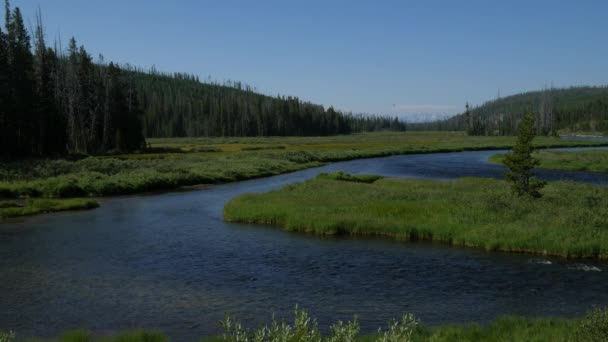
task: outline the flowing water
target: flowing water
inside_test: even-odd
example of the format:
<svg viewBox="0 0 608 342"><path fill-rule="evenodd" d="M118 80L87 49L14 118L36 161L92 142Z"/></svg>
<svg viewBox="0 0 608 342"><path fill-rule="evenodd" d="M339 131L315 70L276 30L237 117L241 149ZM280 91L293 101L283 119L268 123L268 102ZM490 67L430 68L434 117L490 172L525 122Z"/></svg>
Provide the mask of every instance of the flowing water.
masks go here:
<svg viewBox="0 0 608 342"><path fill-rule="evenodd" d="M87 327L99 335L134 328L157 329L180 341L220 333L219 322L226 313L234 314L248 326L266 323L274 312L278 317L290 318L295 305L305 308L326 328L329 323L358 315L364 332L372 332L389 320L406 312L412 312L426 324L470 322L486 322L502 315L555 316L571 317L582 314L595 306L608 305L608 263L487 252L471 249L452 248L437 244L396 242L377 239L326 238L284 232L270 227L222 222L222 209L225 202L242 193L267 191L313 177L320 172L341 170L354 173L371 173L394 177L414 177L449 179L466 176L502 177L503 167L488 163L486 158L500 151L470 152L411 155L343 162L273 177L209 187L193 191L106 199L97 210L46 215L0 226L0 330L14 330L21 336L54 336L68 329ZM608 185L608 174L538 170L539 177L550 180L566 179Z"/></svg>

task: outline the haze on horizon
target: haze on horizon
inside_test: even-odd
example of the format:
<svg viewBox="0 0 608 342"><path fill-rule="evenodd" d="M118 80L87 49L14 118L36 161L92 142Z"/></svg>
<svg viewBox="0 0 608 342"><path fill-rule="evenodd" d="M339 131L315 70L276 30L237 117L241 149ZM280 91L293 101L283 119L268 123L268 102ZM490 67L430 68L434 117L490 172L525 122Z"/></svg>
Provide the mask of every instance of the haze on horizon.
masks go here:
<svg viewBox="0 0 608 342"><path fill-rule="evenodd" d="M60 39L65 45L72 35L95 56L102 51L106 60L172 72L177 71L197 74L202 79L242 81L267 94L284 94L348 111L396 115L411 122L461 112L465 103L480 104L500 94L504 96L547 86L608 85L608 43L607 2L595 1L560 3L549 1L516 1L502 2L470 1L465 3L444 1L388 1L360 3L345 1L311 1L295 3L274 0L254 3L245 1L177 1L158 3L140 0L128 1L111 0L93 3L74 0L12 0L11 5L21 7L28 23L33 27L36 9L41 8L48 40Z"/></svg>

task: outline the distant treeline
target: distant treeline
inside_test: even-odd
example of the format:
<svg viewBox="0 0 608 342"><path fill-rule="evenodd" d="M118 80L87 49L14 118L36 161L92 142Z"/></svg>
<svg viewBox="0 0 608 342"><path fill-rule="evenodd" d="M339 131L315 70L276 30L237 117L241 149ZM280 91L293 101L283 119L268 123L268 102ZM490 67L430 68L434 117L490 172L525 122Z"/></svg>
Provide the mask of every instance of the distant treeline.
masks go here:
<svg viewBox="0 0 608 342"><path fill-rule="evenodd" d="M245 136L319 136L383 130L405 130L407 126L396 118L382 117L367 115L355 115L338 111L331 107L326 110L323 106L302 101L296 97L282 96L273 97L257 93L250 87L239 82L213 83L201 83L196 76L179 73L172 74L160 73L155 70L144 71L126 67L129 71L127 76L136 86L139 102L142 106L144 135L148 137Z"/></svg>
<svg viewBox="0 0 608 342"><path fill-rule="evenodd" d="M608 133L608 87L573 87L557 89L550 88L539 91L528 92L490 101L478 107L468 108L462 113L449 119L426 123L409 124L408 128L412 130L465 130L472 135L515 135L518 124L523 112L530 111L536 114L537 133L544 135L554 135L560 130Z"/></svg>
<svg viewBox="0 0 608 342"><path fill-rule="evenodd" d="M70 40L67 50L59 49L57 42L53 48L47 46L40 13L36 16L36 23L32 38L25 25L19 8L11 9L9 1L5 0L5 26L0 25L0 156L9 157L38 156L69 153L76 154L94 154L137 150L145 146L145 137L208 136L249 136L328 135L380 130L405 130L405 125L396 118L346 114L329 108L302 101L294 97L273 97L259 94L237 81L221 85L201 83L197 77L184 74L161 74L153 69L147 72L104 62L102 56L96 63L82 45L78 47L74 38Z"/></svg>

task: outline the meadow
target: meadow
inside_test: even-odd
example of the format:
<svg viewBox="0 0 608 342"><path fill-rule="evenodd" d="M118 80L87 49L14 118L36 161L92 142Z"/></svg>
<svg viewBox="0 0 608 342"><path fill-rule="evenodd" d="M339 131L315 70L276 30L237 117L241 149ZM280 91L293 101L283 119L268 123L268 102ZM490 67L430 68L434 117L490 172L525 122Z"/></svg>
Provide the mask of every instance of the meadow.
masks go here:
<svg viewBox="0 0 608 342"><path fill-rule="evenodd" d="M137 153L121 155L87 156L72 156L55 158L8 161L0 163L0 198L38 197L57 198L108 196L168 190L190 185L222 183L275 175L322 165L328 162L403 154L510 148L514 142L514 137L473 137L461 132L382 132L323 137L207 138L182 138L148 139L148 148ZM579 146L598 146L602 142L563 140L552 137L538 137L535 141L536 147Z"/></svg>
<svg viewBox="0 0 608 342"><path fill-rule="evenodd" d="M464 178L453 181L402 179L380 179L372 183L334 179L323 176L301 183L289 185L279 190L267 193L242 195L228 202L224 209L225 221L276 225L286 230L326 235L374 236L411 241L419 240L436 241L452 245L482 248L489 251L524 252L575 258L608 258L608 189L591 185L569 182L550 182L543 191L544 196L537 200L516 197L504 181L478 178Z"/></svg>
<svg viewBox="0 0 608 342"><path fill-rule="evenodd" d="M295 310L293 322L278 321L274 317L270 324L253 330L243 327L239 321L227 316L221 323L225 332L220 336L199 338L198 342L244 342L248 341L323 342L405 342L498 341L550 341L557 342L580 341L605 341L608 336L608 311L604 309L596 309L581 318L573 319L510 317L501 317L486 325L473 324L453 325L444 325L432 327L426 327L412 315L404 315L401 319L388 322L386 327L380 327L375 334L367 335L361 334L357 318L347 322L340 321L330 326L328 333L323 334L319 331L318 322L303 310ZM38 342L169 342L169 338L161 332L145 331L133 331L99 337L85 330L69 331L57 338L49 339L19 339L14 333L0 333L0 342L26 341Z"/></svg>
<svg viewBox="0 0 608 342"><path fill-rule="evenodd" d="M534 156L541 161L540 168L578 171L601 172L608 172L608 150L574 151L545 151L541 150L534 153ZM490 157L490 161L501 164L505 154L498 154Z"/></svg>

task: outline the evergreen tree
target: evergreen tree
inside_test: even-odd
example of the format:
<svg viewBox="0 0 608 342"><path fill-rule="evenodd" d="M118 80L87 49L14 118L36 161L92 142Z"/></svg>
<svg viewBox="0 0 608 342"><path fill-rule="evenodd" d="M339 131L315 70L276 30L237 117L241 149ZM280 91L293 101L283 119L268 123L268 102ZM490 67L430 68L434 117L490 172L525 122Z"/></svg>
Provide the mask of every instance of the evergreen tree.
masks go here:
<svg viewBox="0 0 608 342"><path fill-rule="evenodd" d="M517 140L512 152L505 156L504 163L509 169L505 174L506 180L512 184L513 191L519 196L529 196L533 198L537 198L542 196L540 191L546 183L538 180L533 176L532 169L540 164L539 160L531 156L534 150L532 143L535 136L535 115L528 111L522 118L518 128Z"/></svg>
<svg viewBox="0 0 608 342"><path fill-rule="evenodd" d="M8 71L9 71L7 56L8 53L7 48L7 38L0 26L0 155L8 154L9 134L9 127L8 116L11 109L10 102Z"/></svg>

